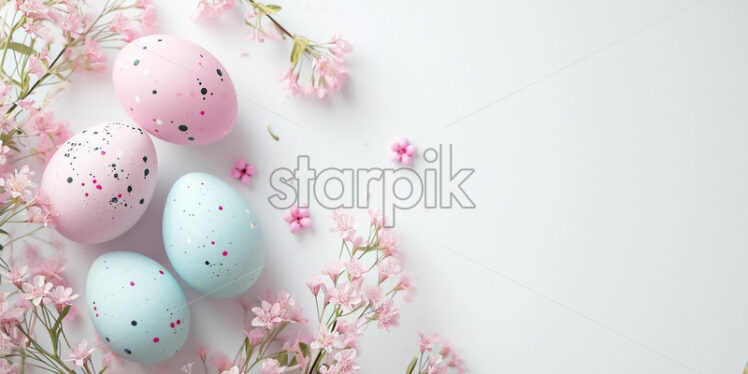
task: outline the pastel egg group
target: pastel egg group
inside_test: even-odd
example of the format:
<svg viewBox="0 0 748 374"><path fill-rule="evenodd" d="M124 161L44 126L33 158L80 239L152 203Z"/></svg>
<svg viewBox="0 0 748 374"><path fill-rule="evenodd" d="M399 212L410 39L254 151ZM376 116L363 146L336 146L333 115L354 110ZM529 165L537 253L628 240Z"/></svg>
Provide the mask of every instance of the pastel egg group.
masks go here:
<svg viewBox="0 0 748 374"><path fill-rule="evenodd" d="M215 57L203 48L187 40L171 35L149 35L131 42L120 51L114 64L113 77L114 88L120 103L130 117L139 125L156 137L174 143L185 145L198 145L216 142L230 132L237 118L237 99L235 89L227 71Z"/></svg>
<svg viewBox="0 0 748 374"><path fill-rule="evenodd" d="M190 323L190 314L185 297L175 278L160 264L148 257L132 252L111 252L98 257L89 270L86 286L86 295L88 311L96 331L100 337L114 353L128 360L140 363L154 363L162 361L170 357L182 347L188 335Z"/></svg>
<svg viewBox="0 0 748 374"><path fill-rule="evenodd" d="M156 151L149 135L137 126L121 123L110 123L91 127L77 134L61 145L51 158L42 176L41 189L55 215L56 230L68 239L83 243L98 243L110 240L126 232L141 218L150 202L156 183L157 165Z"/></svg>
<svg viewBox="0 0 748 374"><path fill-rule="evenodd" d="M166 252L172 265L181 278L191 287L201 293L215 297L226 298L236 296L246 291L259 276L264 260L262 233L256 216L253 210L237 191L216 177L203 173L190 173L183 176L175 182L168 195L163 215L163 239Z"/></svg>

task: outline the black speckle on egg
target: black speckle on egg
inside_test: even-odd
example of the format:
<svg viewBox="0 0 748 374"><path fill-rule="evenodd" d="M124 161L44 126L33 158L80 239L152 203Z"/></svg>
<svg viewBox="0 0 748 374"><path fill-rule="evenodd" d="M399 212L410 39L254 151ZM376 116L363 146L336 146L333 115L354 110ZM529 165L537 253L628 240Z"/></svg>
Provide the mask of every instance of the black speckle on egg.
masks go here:
<svg viewBox="0 0 748 374"><path fill-rule="evenodd" d="M195 139L195 138L190 136L189 138L188 136L188 140L190 141L194 141Z"/></svg>
<svg viewBox="0 0 748 374"><path fill-rule="evenodd" d="M139 59L135 59L133 62L133 65L136 66L140 63L140 60Z"/></svg>
<svg viewBox="0 0 748 374"><path fill-rule="evenodd" d="M105 337L105 340L108 342L110 342L110 339L107 337Z"/></svg>
<svg viewBox="0 0 748 374"><path fill-rule="evenodd" d="M132 351L129 349L125 348L124 351L126 354L131 355L132 355Z"/></svg>
<svg viewBox="0 0 748 374"><path fill-rule="evenodd" d="M217 74L220 76L222 76L222 71L220 69L216 69Z"/></svg>
<svg viewBox="0 0 748 374"><path fill-rule="evenodd" d="M183 132L185 132L189 129L188 128L186 125L182 124L178 126L178 129Z"/></svg>
<svg viewBox="0 0 748 374"><path fill-rule="evenodd" d="M139 202L141 205L144 204L144 199L141 198L139 201Z"/></svg>
<svg viewBox="0 0 748 374"><path fill-rule="evenodd" d="M68 177L67 180L68 183L72 183L73 179L72 177Z"/></svg>
<svg viewBox="0 0 748 374"><path fill-rule="evenodd" d="M157 90L153 89L155 90L152 90L152 94L155 95L157 94Z"/></svg>
<svg viewBox="0 0 748 374"><path fill-rule="evenodd" d="M200 92L204 95L206 95L208 91L207 88L203 87L204 88L201 88Z"/></svg>
<svg viewBox="0 0 748 374"><path fill-rule="evenodd" d="M131 325L133 326L137 326L137 321L133 320L132 322L131 320Z"/></svg>
<svg viewBox="0 0 748 374"><path fill-rule="evenodd" d="M131 193L132 191L132 186L130 185L128 185L127 190L128 193Z"/></svg>
<svg viewBox="0 0 748 374"><path fill-rule="evenodd" d="M149 170L147 167L144 171L144 176L148 176L149 174Z"/></svg>
<svg viewBox="0 0 748 374"><path fill-rule="evenodd" d="M205 265L209 265L210 263L210 262L206 260L205 263Z"/></svg>
<svg viewBox="0 0 748 374"><path fill-rule="evenodd" d="M143 156L143 161L146 162L147 162L147 158L148 160L147 156Z"/></svg>

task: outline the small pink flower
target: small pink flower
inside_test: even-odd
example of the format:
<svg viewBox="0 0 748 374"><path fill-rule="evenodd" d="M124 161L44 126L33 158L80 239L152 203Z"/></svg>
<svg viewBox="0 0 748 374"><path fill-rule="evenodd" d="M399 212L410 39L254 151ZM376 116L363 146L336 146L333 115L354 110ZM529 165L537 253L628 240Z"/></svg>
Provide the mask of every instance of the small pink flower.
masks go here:
<svg viewBox="0 0 748 374"><path fill-rule="evenodd" d="M34 305L39 305L48 294L52 288L54 284L46 282L44 275L38 275L33 278L32 283L26 283L22 284L22 288L24 292L24 298L31 301Z"/></svg>
<svg viewBox="0 0 748 374"><path fill-rule="evenodd" d="M93 349L87 349L87 342L88 341L84 340L76 346L72 347L69 354L69 359L65 361L71 361L78 367L84 367L85 363L90 357L91 352L93 352Z"/></svg>
<svg viewBox="0 0 748 374"><path fill-rule="evenodd" d="M383 282L390 277L399 275L402 270L400 261L394 258L387 258L387 259L380 261L377 266L379 273L379 283Z"/></svg>
<svg viewBox="0 0 748 374"><path fill-rule="evenodd" d="M335 225L330 231L339 233L342 238L351 238L355 235L355 231L357 224L352 215L346 213L342 208L338 208L332 212L330 217L333 221Z"/></svg>
<svg viewBox="0 0 748 374"><path fill-rule="evenodd" d="M286 368L285 366L281 366L279 362L274 359L268 358L264 360L260 365L260 369L263 374L280 374L284 372Z"/></svg>
<svg viewBox="0 0 748 374"><path fill-rule="evenodd" d="M6 301L2 301L0 304L0 324L7 326L12 326L19 322L23 320L25 308L21 307L17 305L12 305Z"/></svg>
<svg viewBox="0 0 748 374"><path fill-rule="evenodd" d="M385 219L384 219L382 211L378 209L376 210L370 208L368 211L370 219L370 224L376 228L374 229L381 229L385 223Z"/></svg>
<svg viewBox="0 0 748 374"><path fill-rule="evenodd" d="M43 76L46 72L46 68L44 66L42 62L39 58L35 56L31 56L28 61L29 71L29 73L35 75L39 77Z"/></svg>
<svg viewBox="0 0 748 374"><path fill-rule="evenodd" d="M256 345L263 341L268 335L268 330L263 328L256 328L249 330L248 332L246 328L243 331L245 335L248 339L251 345Z"/></svg>
<svg viewBox="0 0 748 374"><path fill-rule="evenodd" d="M323 268L323 273L329 276L334 283L336 282L339 275L344 270L344 266L342 260L338 259L328 262Z"/></svg>
<svg viewBox="0 0 748 374"><path fill-rule="evenodd" d="M233 363L228 356L222 353L215 353L212 358L213 365L217 368L219 372L223 372L231 370Z"/></svg>
<svg viewBox="0 0 748 374"><path fill-rule="evenodd" d="M6 281L20 288L24 280L29 276L28 269L27 265L16 264L11 266L7 272L5 271L0 272L5 280Z"/></svg>
<svg viewBox="0 0 748 374"><path fill-rule="evenodd" d="M257 327L264 327L268 329L272 329L284 320L281 317L281 309L280 304L276 303L272 304L264 300L261 303L261 307L254 307L250 310L257 316L252 320L251 325Z"/></svg>
<svg viewBox="0 0 748 374"><path fill-rule="evenodd" d="M357 354L356 349L347 349L339 351L335 354L336 366L339 374L352 374L357 373L360 367L354 360Z"/></svg>
<svg viewBox="0 0 748 374"><path fill-rule="evenodd" d="M202 18L207 19L217 17L223 13L227 10L233 8L233 0L200 0L196 9L193 13L191 17L194 20Z"/></svg>
<svg viewBox="0 0 748 374"><path fill-rule="evenodd" d="M321 287L325 284L322 278L319 274L311 274L305 282L305 284L310 290L314 296L317 296Z"/></svg>
<svg viewBox="0 0 748 374"><path fill-rule="evenodd" d="M368 269L365 265L358 260L354 259L345 263L344 266L345 269L349 274L352 281L355 281L364 277L368 273Z"/></svg>
<svg viewBox="0 0 748 374"><path fill-rule="evenodd" d="M69 287L65 287L60 285L54 288L48 295L44 300L45 303L49 303L53 304L58 311L62 311L66 306L71 304L71 302L80 296L76 294L73 294L73 290Z"/></svg>
<svg viewBox="0 0 748 374"><path fill-rule="evenodd" d="M310 346L312 349L316 349L325 350L328 354L334 349L340 349L344 347L341 342L340 336L337 331L329 332L326 326L321 326L314 334L314 340Z"/></svg>
<svg viewBox="0 0 748 374"><path fill-rule="evenodd" d="M406 292L404 299L406 301L411 301L414 294L416 290L415 284L413 282L413 276L406 272L402 272L399 279L395 289L402 290Z"/></svg>
<svg viewBox="0 0 748 374"><path fill-rule="evenodd" d="M362 293L365 300L370 304L371 308L375 310L386 300L386 296L384 292L381 287L374 285L367 285L362 288Z"/></svg>
<svg viewBox="0 0 748 374"><path fill-rule="evenodd" d="M415 146L410 144L407 138L402 138L402 139L392 144L391 149L392 151L391 160L397 162L401 163L405 165L411 165L412 161L415 156L417 150Z"/></svg>
<svg viewBox="0 0 748 374"><path fill-rule="evenodd" d="M399 245L400 247L400 240L398 234L392 230L385 229L380 231L378 235L379 242L378 245L379 249L384 250L384 257L391 256L398 257L400 254Z"/></svg>
<svg viewBox="0 0 748 374"><path fill-rule="evenodd" d="M388 300L376 310L377 313L378 327L389 331L393 328L399 326L399 311L394 305L393 300Z"/></svg>
<svg viewBox="0 0 748 374"><path fill-rule="evenodd" d="M341 309L345 314L355 309L358 304L361 303L362 299L357 286L349 282L341 282L335 287L337 288L331 290L331 302L340 306Z"/></svg>
<svg viewBox="0 0 748 374"><path fill-rule="evenodd" d="M231 176L236 179L240 180L242 184L249 184L251 181L251 177L257 173L257 170L255 166L244 161L240 159L235 163L235 167L231 172Z"/></svg>
<svg viewBox="0 0 748 374"><path fill-rule="evenodd" d="M203 346L199 346L195 349L195 353L203 360L205 360L210 351L209 350L207 347Z"/></svg>
<svg viewBox="0 0 748 374"><path fill-rule="evenodd" d="M291 233L295 234L299 232L302 228L306 228L311 226L312 222L310 217L308 209L304 208L300 208L295 205L285 214L284 219L289 225Z"/></svg>
<svg viewBox="0 0 748 374"><path fill-rule="evenodd" d="M438 341L439 337L437 334L428 335L418 332L419 338L419 345L420 353L427 351L431 352L433 349L436 342Z"/></svg>

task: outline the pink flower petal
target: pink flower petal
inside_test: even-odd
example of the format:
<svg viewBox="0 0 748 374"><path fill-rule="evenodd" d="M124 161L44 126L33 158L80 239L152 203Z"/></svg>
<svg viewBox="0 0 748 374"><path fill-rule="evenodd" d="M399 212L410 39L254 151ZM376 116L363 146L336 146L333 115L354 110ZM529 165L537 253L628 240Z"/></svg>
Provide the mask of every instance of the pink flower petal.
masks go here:
<svg viewBox="0 0 748 374"><path fill-rule="evenodd" d="M407 165L409 165L408 166L412 164L412 158L411 156L407 154L403 154L401 160L402 164Z"/></svg>
<svg viewBox="0 0 748 374"><path fill-rule="evenodd" d="M231 176L236 179L240 178L242 174L239 169L233 169L231 172Z"/></svg>
<svg viewBox="0 0 748 374"><path fill-rule="evenodd" d="M290 224L290 232L294 234L298 233L300 231L301 227L299 223L295 221L291 223Z"/></svg>
<svg viewBox="0 0 748 374"><path fill-rule="evenodd" d="M412 145L408 145L405 150L406 154L407 154L411 156L415 154L417 150L416 146Z"/></svg>
<svg viewBox="0 0 748 374"><path fill-rule="evenodd" d="M235 166L236 168L240 170L244 169L247 165L247 163L243 160L240 159L236 161Z"/></svg>
<svg viewBox="0 0 748 374"><path fill-rule="evenodd" d="M241 183L246 185L251 183L251 176L247 174L245 174L241 176Z"/></svg>
<svg viewBox="0 0 748 374"><path fill-rule="evenodd" d="M300 222L301 227L305 227L303 228L309 227L312 225L312 221L311 218L307 217L305 217L301 219Z"/></svg>

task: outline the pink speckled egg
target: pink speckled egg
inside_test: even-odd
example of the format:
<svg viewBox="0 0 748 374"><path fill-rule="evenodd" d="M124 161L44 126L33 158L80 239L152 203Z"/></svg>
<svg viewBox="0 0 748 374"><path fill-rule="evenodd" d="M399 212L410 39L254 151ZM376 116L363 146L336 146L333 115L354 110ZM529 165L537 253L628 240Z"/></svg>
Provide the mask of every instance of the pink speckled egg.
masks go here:
<svg viewBox="0 0 748 374"><path fill-rule="evenodd" d="M113 73L113 83L119 101L128 114L137 124L156 137L174 143L185 145L198 145L216 142L230 132L237 118L237 99L235 89L229 75L217 59L203 48L191 42L172 35L150 35L133 41L122 49L115 62Z"/></svg>
<svg viewBox="0 0 748 374"><path fill-rule="evenodd" d="M135 125L119 123L111 123L91 127L73 136L55 152L43 173L41 189L48 199L52 210L55 214L56 228L59 233L73 241L92 244L110 240L129 230L141 217L149 204L156 184L157 166L156 152L152 141L147 133Z"/></svg>

